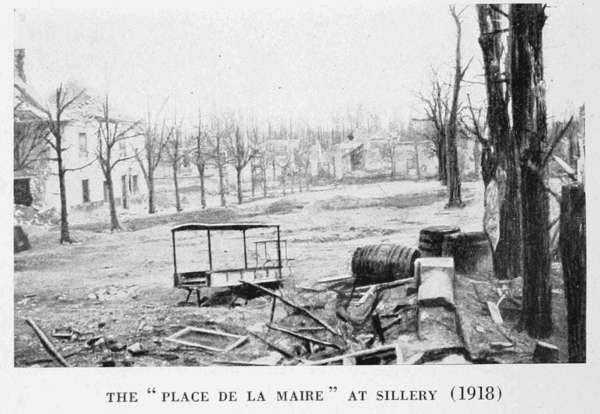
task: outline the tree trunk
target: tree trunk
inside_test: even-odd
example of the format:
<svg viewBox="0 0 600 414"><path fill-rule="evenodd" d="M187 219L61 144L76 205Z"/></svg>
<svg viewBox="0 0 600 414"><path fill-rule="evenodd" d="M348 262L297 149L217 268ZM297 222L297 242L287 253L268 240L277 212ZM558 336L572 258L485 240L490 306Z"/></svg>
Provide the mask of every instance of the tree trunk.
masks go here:
<svg viewBox="0 0 600 414"><path fill-rule="evenodd" d="M255 178L256 172L256 167L254 163L252 163L251 166L251 194L252 198L255 198L256 182L256 176Z"/></svg>
<svg viewBox="0 0 600 414"><path fill-rule="evenodd" d="M586 362L586 227L584 186L580 182L562 186L560 226L560 247L567 308L568 340L568 348L569 362Z"/></svg>
<svg viewBox="0 0 600 414"><path fill-rule="evenodd" d="M268 189L267 174L266 169L267 169L266 165L263 165L264 168L262 169L263 181L263 194L264 198L267 198L268 194Z"/></svg>
<svg viewBox="0 0 600 414"><path fill-rule="evenodd" d="M105 176L108 192L109 209L111 225L111 231L117 230L121 229L118 219L115 202L114 191L114 186L110 170Z"/></svg>
<svg viewBox="0 0 600 414"><path fill-rule="evenodd" d="M551 264L548 227L549 207L548 195L545 189L547 178L547 169L542 156L547 134L545 92L543 72L542 31L545 20L544 6L540 4L511 5L512 44L511 55L513 131L520 148L521 172L522 185L521 189L523 218L524 262L523 298L521 324L533 338L543 338L552 334L552 317L550 271Z"/></svg>
<svg viewBox="0 0 600 414"><path fill-rule="evenodd" d="M60 243L72 243L72 240L70 236L68 220L68 210L66 193L65 180L65 173L64 169L62 165L62 158L60 154L58 154L58 167L59 189L60 193L61 215L61 228ZM60 145L57 146L60 148Z"/></svg>
<svg viewBox="0 0 600 414"><path fill-rule="evenodd" d="M477 141L475 141L473 147L473 151L474 171L474 175L477 180L480 176L480 172L479 167L481 163L481 149L480 145L482 145Z"/></svg>
<svg viewBox="0 0 600 414"><path fill-rule="evenodd" d="M448 207L458 207L462 206L460 173L459 170L456 143L456 133L455 128L451 128L451 132L446 136L447 168L447 184L449 191Z"/></svg>
<svg viewBox="0 0 600 414"><path fill-rule="evenodd" d="M201 202L201 205L204 210L206 208L206 204L205 183L205 167L203 166L198 166L198 170L200 181Z"/></svg>
<svg viewBox="0 0 600 414"><path fill-rule="evenodd" d="M483 57L488 106L487 111L487 121L490 133L489 144L484 150L481 158L482 176L487 193L498 195L485 202L484 229L492 244L494 269L495 276L499 279L507 279L522 276L523 270L521 191L521 177L518 148L514 136L511 132L508 103L507 82L509 69L507 60L508 44L503 37L504 29L500 23L504 17L488 5L477 5L480 30L479 41Z"/></svg>
<svg viewBox="0 0 600 414"><path fill-rule="evenodd" d="M157 211L155 210L154 195L154 179L153 175L148 175L147 179L146 180L148 192L148 212L149 214L153 214Z"/></svg>
<svg viewBox="0 0 600 414"><path fill-rule="evenodd" d="M445 133L439 137L436 145L437 149L438 167L438 178L442 185L447 185L447 169L446 162L445 139Z"/></svg>
<svg viewBox="0 0 600 414"><path fill-rule="evenodd" d="M419 150L417 141L416 140L414 144L415 158L415 164L416 170L417 180L421 180L420 164L419 155Z"/></svg>
<svg viewBox="0 0 600 414"><path fill-rule="evenodd" d="M224 175L223 166L221 162L219 162L218 165L219 184L220 204L221 208L226 206L225 192L224 181Z"/></svg>
<svg viewBox="0 0 600 414"><path fill-rule="evenodd" d="M242 181L241 177L242 173L242 169L240 168L236 168L236 174L237 194L237 198L238 204L242 204L243 200L242 187Z"/></svg>
<svg viewBox="0 0 600 414"><path fill-rule="evenodd" d="M174 187L175 195L176 211L178 212L182 211L180 198L178 180L178 170L177 172L178 163L174 162L172 165Z"/></svg>
<svg viewBox="0 0 600 414"><path fill-rule="evenodd" d="M446 136L446 143L445 148L446 152L447 182L449 193L448 207L462 207L460 174L459 170L456 139L457 131L457 121L458 103L460 91L460 85L462 81L461 52L461 25L456 15L452 11L456 24L457 31L456 40L455 63L455 71L452 102Z"/></svg>

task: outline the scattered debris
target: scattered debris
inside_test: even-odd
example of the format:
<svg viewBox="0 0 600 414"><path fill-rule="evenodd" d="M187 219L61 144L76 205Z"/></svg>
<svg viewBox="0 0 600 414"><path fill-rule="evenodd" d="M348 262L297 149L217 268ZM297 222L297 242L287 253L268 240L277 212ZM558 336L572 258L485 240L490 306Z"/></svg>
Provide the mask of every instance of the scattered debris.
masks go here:
<svg viewBox="0 0 600 414"><path fill-rule="evenodd" d="M104 339L106 346L110 351L115 352L120 352L126 349L126 345L118 341L112 336L108 335Z"/></svg>
<svg viewBox="0 0 600 414"><path fill-rule="evenodd" d="M282 360L282 357L280 353L276 352L271 352L266 356L262 357L252 360L251 363L259 365L263 365L272 366L279 364Z"/></svg>
<svg viewBox="0 0 600 414"><path fill-rule="evenodd" d="M103 358L100 363L102 367L114 367L116 366L116 362L115 361L112 357L108 357L104 359Z"/></svg>
<svg viewBox="0 0 600 414"><path fill-rule="evenodd" d="M70 365L65 359L58 351L50 341L42 330L37 325L31 318L27 318L25 323L29 324L40 340L42 344L48 353L61 365L65 367L69 367Z"/></svg>
<svg viewBox="0 0 600 414"><path fill-rule="evenodd" d="M273 349L285 356L285 357L295 359L296 357L294 354L276 345L254 332L250 331L248 331L251 335L255 337L268 346Z"/></svg>
<svg viewBox="0 0 600 414"><path fill-rule="evenodd" d="M271 324L266 324L267 328L280 332L284 333L297 338L310 342L324 346L328 347L332 347L341 350L341 347L333 343L328 342L315 338L304 335L282 327L275 326Z"/></svg>
<svg viewBox="0 0 600 414"><path fill-rule="evenodd" d="M503 325L503 319L497 304L490 301L487 301L486 303L491 317L494 322L495 323L499 325Z"/></svg>
<svg viewBox="0 0 600 414"><path fill-rule="evenodd" d="M249 282L241 281L241 283L251 286L279 300L283 303L293 308L307 316L326 329L330 332L335 335L339 335L340 334L325 322L313 314L309 311L299 306L284 298L280 295L262 286Z"/></svg>
<svg viewBox="0 0 600 414"><path fill-rule="evenodd" d="M496 341L494 342L490 342L490 348L494 350L501 350L505 349L512 348L516 345L515 344L511 342L506 342Z"/></svg>
<svg viewBox="0 0 600 414"><path fill-rule="evenodd" d="M202 349L213 352L228 352L245 342L249 338L245 336L236 335L223 332L199 328L188 326L165 339L168 341L179 344ZM198 342L193 342L190 340L180 339L184 336L199 334L206 337L234 339L234 342L223 348L219 348Z"/></svg>
<svg viewBox="0 0 600 414"><path fill-rule="evenodd" d="M307 361L304 365L386 365L392 363L398 363L398 355L402 355L400 349L395 345L387 345L376 348L368 349L315 361ZM400 362L402 359L400 356Z"/></svg>
<svg viewBox="0 0 600 414"><path fill-rule="evenodd" d="M101 345L105 343L104 337L101 335L99 336L95 336L89 339L86 343L89 347L93 348Z"/></svg>
<svg viewBox="0 0 600 414"><path fill-rule="evenodd" d="M135 343L127 346L127 351L133 356L139 356L143 355L148 354L148 351L141 343L137 342Z"/></svg>

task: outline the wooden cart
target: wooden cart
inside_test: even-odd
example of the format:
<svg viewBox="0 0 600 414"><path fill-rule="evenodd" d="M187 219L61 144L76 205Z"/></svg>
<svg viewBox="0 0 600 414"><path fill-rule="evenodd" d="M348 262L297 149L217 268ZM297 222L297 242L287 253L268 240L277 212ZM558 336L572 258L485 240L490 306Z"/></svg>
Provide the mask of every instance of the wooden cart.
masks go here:
<svg viewBox="0 0 600 414"><path fill-rule="evenodd" d="M287 241L280 238L280 225L255 223L224 223L218 224L188 223L176 226L171 229L172 237L174 274L174 287L187 290L188 294L186 299L187 303L192 293L196 293L198 304L201 305L200 289L215 287L226 288L243 287L241 281L248 281L256 284L274 287L278 286L284 277L291 273L287 251ZM208 268L182 272L178 271L177 262L177 234L183 232L198 232L205 233L205 239L207 243L208 261ZM213 251L211 233L218 232L240 232L243 251L244 266L236 268L214 268ZM254 264L250 266L249 261L247 243L247 233L257 229L273 229L276 236L270 239L254 241ZM274 250L274 254L268 254L269 250Z"/></svg>

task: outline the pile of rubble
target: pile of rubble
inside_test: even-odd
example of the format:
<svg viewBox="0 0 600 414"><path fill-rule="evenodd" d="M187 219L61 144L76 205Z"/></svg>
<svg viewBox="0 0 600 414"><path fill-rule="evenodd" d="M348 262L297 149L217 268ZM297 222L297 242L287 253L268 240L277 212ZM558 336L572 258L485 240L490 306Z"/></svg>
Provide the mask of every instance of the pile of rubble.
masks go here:
<svg viewBox="0 0 600 414"><path fill-rule="evenodd" d="M516 350L518 343L505 328L503 318L507 303L518 310L520 298L510 286L496 288L497 297L481 293L477 287L477 278L473 279L476 312L460 306L455 295L457 280L455 268L476 274L481 263L488 267L488 257L477 258L474 249L468 249L469 257L463 254L467 238L478 242L479 238L439 228L421 239L420 249L387 244L366 246L357 249L352 258L353 275L323 279L310 287L287 287L274 290L248 281L241 281L242 287L261 297L262 305L271 309L264 322L243 328L230 326L226 332L218 327L177 325L160 331L161 337L153 340L157 345L143 343L144 321L140 322L132 341L121 343L109 334L84 333L70 328L54 331L51 337L69 341L85 341L85 349L99 352L102 357L98 362L100 366L116 366L115 354L121 366L133 366L133 358L153 354L167 361L178 359L180 351L190 352L199 351L213 355L212 363L226 365L353 365L494 363L496 355ZM483 318L500 334L502 339L473 342L472 326L479 332L473 318ZM532 359L537 362L557 362L559 350L552 344L537 342ZM89 295L91 299L103 301L113 298L125 299L136 294L135 287L123 289L104 289ZM33 321L28 320L47 351L62 365L68 365L64 357L59 354L50 341ZM242 350L251 342L265 344L270 351L267 355L250 357ZM444 256L451 248L439 244L448 239L454 240L454 257ZM161 347L165 342L173 346L168 349ZM438 233L450 233L440 238Z"/></svg>
<svg viewBox="0 0 600 414"><path fill-rule="evenodd" d="M18 205L14 204L14 221L16 225L25 225L48 226L58 225L60 222L60 216L57 210L53 208L42 210L33 206L28 206Z"/></svg>

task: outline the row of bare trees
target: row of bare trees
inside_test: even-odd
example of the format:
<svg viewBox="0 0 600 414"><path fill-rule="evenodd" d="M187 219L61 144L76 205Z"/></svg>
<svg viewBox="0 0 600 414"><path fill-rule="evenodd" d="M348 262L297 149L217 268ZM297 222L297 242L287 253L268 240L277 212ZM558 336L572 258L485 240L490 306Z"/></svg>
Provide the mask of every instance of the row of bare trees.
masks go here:
<svg viewBox="0 0 600 414"><path fill-rule="evenodd" d="M208 167L214 167L218 176L220 206L226 206L226 173L229 165L236 171L237 203L243 203L243 174L250 166L253 195L258 185L262 186L263 196L267 196L267 171L271 167L275 183L278 171L284 182L298 182L299 190L310 185L310 149L311 141L307 136L315 131L307 130L302 138L283 127L276 131L270 125L267 132L261 133L256 125L244 129L234 116L212 117L207 123L199 113L197 129L190 133L183 130L182 121L175 116L171 121L162 115L166 101L154 115L148 110L144 121L127 121L117 118L107 96L98 105L82 88L60 85L54 92L47 106L38 108L43 115L24 119L16 114L28 114L19 110L25 102L16 100L15 109L15 143L14 148L15 170L34 169L38 162L55 162L60 194L61 243L72 242L69 229L66 176L69 172L79 170L97 163L102 171L107 193L111 230L120 229L115 200L113 173L120 163L135 158L138 163L147 187L149 214L156 213L155 186L156 174L161 164L169 165L172 171L176 211L182 211L178 173L185 158L195 165L200 180L202 209L206 207L206 175ZM67 124L75 120L96 125L97 135L92 159L81 165L65 165L65 153L72 144L65 142L64 131ZM276 156L272 141L282 139L301 142L283 151L283 156ZM124 156L116 151L125 145L131 145L134 155ZM134 144L132 139L140 137ZM319 130L319 137L324 134Z"/></svg>

